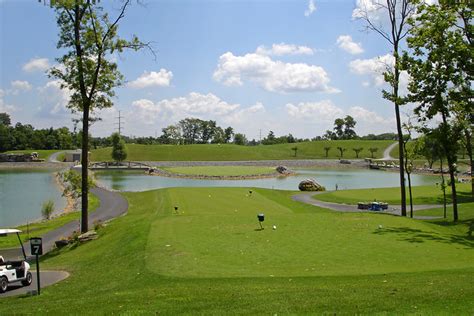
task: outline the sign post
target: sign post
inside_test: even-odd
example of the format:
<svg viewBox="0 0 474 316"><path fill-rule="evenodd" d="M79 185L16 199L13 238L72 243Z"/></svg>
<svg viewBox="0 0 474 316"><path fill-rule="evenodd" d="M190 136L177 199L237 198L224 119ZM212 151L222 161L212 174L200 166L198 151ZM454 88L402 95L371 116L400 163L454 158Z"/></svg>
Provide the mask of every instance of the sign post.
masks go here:
<svg viewBox="0 0 474 316"><path fill-rule="evenodd" d="M36 256L36 260L37 280L37 290L39 296L40 294L40 275L39 260L39 256L43 254L42 243L42 238L38 237L32 237L34 238L30 238L31 254Z"/></svg>

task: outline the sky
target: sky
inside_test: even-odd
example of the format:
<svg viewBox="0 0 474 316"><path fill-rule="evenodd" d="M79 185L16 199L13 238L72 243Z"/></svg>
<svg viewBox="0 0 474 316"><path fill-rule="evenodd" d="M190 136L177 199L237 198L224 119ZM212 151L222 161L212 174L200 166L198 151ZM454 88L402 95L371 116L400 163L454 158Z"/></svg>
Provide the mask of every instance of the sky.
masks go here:
<svg viewBox="0 0 474 316"><path fill-rule="evenodd" d="M93 124L91 131L94 136L107 136L116 131L119 113L122 118L122 134L130 136L153 136L161 134L161 129L186 117L195 117L205 120L216 120L221 127L233 126L234 131L246 134L248 140L263 137L271 130L278 136L290 133L298 138L310 138L324 134L327 129L332 129L335 118L351 115L357 120L356 131L360 136L370 133L396 132L393 105L382 98L382 89L387 88L381 73L392 63L389 44L377 34L364 31L364 22L356 18L361 7L371 9L372 0L144 0L142 5L131 5L119 27L120 37L129 38L135 33L142 41L151 42L156 54L156 59L148 51L128 52L112 56L125 78L124 84L116 90L113 107L96 114L103 120ZM47 71L64 52L56 48L58 33L54 11L35 0L0 0L0 112L10 113L13 123L31 124L36 128L73 127L72 118L76 117L66 106L70 92L60 89L60 81L48 77ZM113 19L117 15L120 1L101 0L101 4ZM383 25L385 18L373 10L373 17Z"/></svg>

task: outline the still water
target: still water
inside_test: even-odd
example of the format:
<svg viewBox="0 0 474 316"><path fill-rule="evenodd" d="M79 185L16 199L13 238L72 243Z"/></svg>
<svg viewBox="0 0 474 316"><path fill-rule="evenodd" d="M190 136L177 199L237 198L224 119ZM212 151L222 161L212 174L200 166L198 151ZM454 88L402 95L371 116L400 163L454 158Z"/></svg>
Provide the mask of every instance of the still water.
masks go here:
<svg viewBox="0 0 474 316"><path fill-rule="evenodd" d="M105 171L95 172L96 178L99 183L107 188L122 191L143 191L161 188L172 187L252 187L270 188L286 190L298 190L298 184L305 179L312 178L324 186L329 190L334 190L337 184L339 190L346 189L368 188L385 187L393 187L399 185L398 173L375 170L332 170L298 169L297 175L288 177L242 180L207 180L195 179L173 178L153 176L147 176L144 172L130 171ZM430 185L440 180L436 177L419 175L412 175L412 183L414 186L421 185Z"/></svg>
<svg viewBox="0 0 474 316"><path fill-rule="evenodd" d="M298 190L299 181L309 178L315 179L329 190L334 190L337 184L339 189L371 188L380 187L392 187L398 185L398 173L387 172L374 170L332 170L298 169L297 175L288 177L244 180L204 180L160 177L147 175L143 172L131 171L99 171L94 173L99 184L111 189L123 191L143 191L160 188L173 187L256 187L290 190ZM0 227L11 227L40 219L42 203L50 199L54 200L56 210L61 210L67 205L54 180L53 170L13 170L0 170ZM438 177L418 175L412 175L413 185L431 185L438 181Z"/></svg>
<svg viewBox="0 0 474 316"><path fill-rule="evenodd" d="M54 176L52 170L0 170L0 227L11 227L15 226L36 220L41 219L41 208L43 203L50 199L54 201L56 210L60 210L66 206L66 201L62 196L55 182Z"/></svg>

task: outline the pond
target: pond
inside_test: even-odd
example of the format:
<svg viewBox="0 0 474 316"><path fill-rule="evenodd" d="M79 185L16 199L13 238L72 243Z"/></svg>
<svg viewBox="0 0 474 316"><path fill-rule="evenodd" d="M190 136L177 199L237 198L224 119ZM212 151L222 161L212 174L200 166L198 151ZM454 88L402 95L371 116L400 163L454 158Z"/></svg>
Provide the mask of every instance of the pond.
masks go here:
<svg viewBox="0 0 474 316"><path fill-rule="evenodd" d="M62 197L55 181L53 171L49 170L21 170L16 169L12 170L0 170L0 227L11 227L15 226L36 220L41 219L41 208L43 203L50 199L54 201L56 210L63 209L66 205L66 200Z"/></svg>
<svg viewBox="0 0 474 316"><path fill-rule="evenodd" d="M95 172L96 178L99 183L106 188L123 191L143 191L161 188L172 187L218 187L222 186L229 187L256 187L287 190L298 190L298 184L305 179L312 178L321 184L325 186L327 190L334 190L337 185L340 190L345 189L370 188L383 187L393 187L399 185L399 174L394 172L388 172L377 170L329 170L307 169L296 169L297 175L287 177L241 180L212 180L173 178L153 176L148 176L144 172L132 171L99 171ZM425 185L430 185L439 181L438 177L419 175L412 175L412 183L414 186Z"/></svg>

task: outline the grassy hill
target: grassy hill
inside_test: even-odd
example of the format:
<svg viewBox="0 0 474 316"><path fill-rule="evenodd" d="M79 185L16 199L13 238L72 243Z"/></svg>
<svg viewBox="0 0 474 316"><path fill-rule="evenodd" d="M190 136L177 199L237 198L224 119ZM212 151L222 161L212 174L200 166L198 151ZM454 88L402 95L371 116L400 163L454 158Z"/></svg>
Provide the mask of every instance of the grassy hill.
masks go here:
<svg viewBox="0 0 474 316"><path fill-rule="evenodd" d="M328 158L333 159L339 158L339 151L336 147L342 147L346 149L344 153L344 158L353 159L356 155L352 148L363 148L363 151L359 154L359 158L370 157L369 148L379 148L375 155L376 159L382 157L384 149L394 142L392 141L371 141L350 140L346 141L321 141L286 144L251 146L242 146L230 144L167 145L149 145L127 144L128 155L127 160L138 161L232 161L255 160L276 160L299 159L326 159L324 147L331 147L328 153ZM92 151L92 160L97 161L102 161L111 160L111 148L100 148ZM296 146L298 148L296 158L292 149Z"/></svg>
<svg viewBox="0 0 474 316"><path fill-rule="evenodd" d="M298 203L289 199L292 192L256 189L250 197L246 188L170 188L138 193L126 193L130 208L128 214L115 220L99 231L100 238L80 246L67 248L43 258L42 269L64 269L72 274L67 280L42 290L41 296L25 298L1 298L0 305L1 314L62 314L73 311L83 314L201 314L212 315L235 314L369 314L472 314L474 310L474 252L474 241L466 235L467 224L447 225L385 215L362 213L337 213ZM258 230L256 213L265 213L264 231ZM470 203L459 206L470 210L472 215L474 204ZM173 206L179 206L179 215L173 212Z"/></svg>

